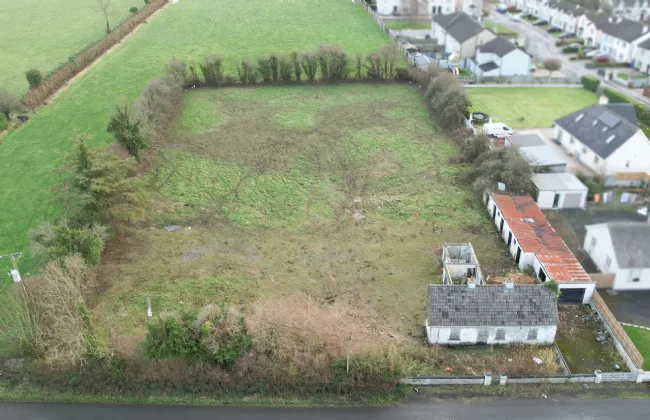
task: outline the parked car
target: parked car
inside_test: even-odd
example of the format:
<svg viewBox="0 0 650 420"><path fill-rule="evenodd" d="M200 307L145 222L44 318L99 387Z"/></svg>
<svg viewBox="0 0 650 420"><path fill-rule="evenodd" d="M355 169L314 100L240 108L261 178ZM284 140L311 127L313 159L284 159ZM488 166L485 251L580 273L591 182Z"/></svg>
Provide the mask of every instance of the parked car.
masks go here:
<svg viewBox="0 0 650 420"><path fill-rule="evenodd" d="M583 54L587 57L591 58L595 57L599 54L599 50L589 50L591 51L587 51Z"/></svg>
<svg viewBox="0 0 650 420"><path fill-rule="evenodd" d="M562 29L556 27L552 27L547 30L548 33L557 33L562 32Z"/></svg>
<svg viewBox="0 0 650 420"><path fill-rule="evenodd" d="M548 21L544 20L539 20L533 24L536 26L540 26L547 25L548 23Z"/></svg>
<svg viewBox="0 0 650 420"><path fill-rule="evenodd" d="M487 123L483 125L483 132L487 135L494 138L498 138L499 136L514 135L514 130L502 123Z"/></svg>
<svg viewBox="0 0 650 420"><path fill-rule="evenodd" d="M516 15L515 15L511 17L510 20L517 23L520 22L520 17Z"/></svg>
<svg viewBox="0 0 650 420"><path fill-rule="evenodd" d="M594 59L594 61L602 63L606 63L610 61L610 59L606 56L596 56Z"/></svg>
<svg viewBox="0 0 650 420"><path fill-rule="evenodd" d="M571 39L575 37L575 34L571 33L565 33L561 35L558 37L561 39Z"/></svg>

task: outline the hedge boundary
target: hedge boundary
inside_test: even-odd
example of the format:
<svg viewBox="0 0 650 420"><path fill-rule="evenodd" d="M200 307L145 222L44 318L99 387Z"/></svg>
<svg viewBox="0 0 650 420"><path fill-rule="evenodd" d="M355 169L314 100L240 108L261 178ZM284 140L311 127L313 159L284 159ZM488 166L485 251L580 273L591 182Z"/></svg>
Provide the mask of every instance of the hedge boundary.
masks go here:
<svg viewBox="0 0 650 420"><path fill-rule="evenodd" d="M23 97L23 102L28 108L32 109L36 108L74 77L85 69L104 53L117 44L126 36L153 14L167 4L169 0L153 0L147 4L136 14L130 17L116 28L104 38L93 44L72 58L69 62L61 66L46 77L41 84L34 88L29 90Z"/></svg>

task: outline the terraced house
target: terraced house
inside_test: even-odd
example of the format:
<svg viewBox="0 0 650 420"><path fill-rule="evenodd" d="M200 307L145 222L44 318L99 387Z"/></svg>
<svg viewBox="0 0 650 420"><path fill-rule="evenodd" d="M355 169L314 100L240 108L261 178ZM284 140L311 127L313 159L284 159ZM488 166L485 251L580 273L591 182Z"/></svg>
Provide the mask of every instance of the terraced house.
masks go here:
<svg viewBox="0 0 650 420"><path fill-rule="evenodd" d="M459 61L475 56L479 47L497 37L493 32L483 27L474 18L463 12L458 12L448 15L437 15L432 18L432 38L436 39L439 45L443 45L445 52L456 55Z"/></svg>
<svg viewBox="0 0 650 420"><path fill-rule="evenodd" d="M647 25L642 22L635 21L618 17L610 17L605 20L598 21L598 28L602 33L600 45L600 53L613 59L618 62L630 62L634 65L633 61L637 53L638 46L646 40L650 39L650 33Z"/></svg>

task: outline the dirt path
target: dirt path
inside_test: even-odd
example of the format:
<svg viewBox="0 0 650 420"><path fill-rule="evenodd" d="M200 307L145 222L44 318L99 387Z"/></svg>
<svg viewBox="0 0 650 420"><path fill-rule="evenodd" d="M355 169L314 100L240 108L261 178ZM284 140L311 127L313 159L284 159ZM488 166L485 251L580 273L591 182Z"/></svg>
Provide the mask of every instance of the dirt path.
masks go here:
<svg viewBox="0 0 650 420"><path fill-rule="evenodd" d="M55 99L72 84L93 68L103 59L108 55L121 46L123 42L127 40L140 30L140 29L144 24L148 24L150 20L154 18L163 10L173 3L170 1L157 10L144 22L137 26L121 40L92 62L85 68L73 77L60 88L42 102L48 104Z"/></svg>

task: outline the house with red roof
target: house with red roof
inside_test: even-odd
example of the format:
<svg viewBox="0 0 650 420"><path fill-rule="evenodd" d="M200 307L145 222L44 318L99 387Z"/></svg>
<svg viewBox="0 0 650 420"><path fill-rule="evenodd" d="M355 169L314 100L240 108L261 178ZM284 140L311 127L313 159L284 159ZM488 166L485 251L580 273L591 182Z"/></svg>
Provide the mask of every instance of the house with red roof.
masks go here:
<svg viewBox="0 0 650 420"><path fill-rule="evenodd" d="M592 296L595 288L595 284L560 236L550 224L533 198L529 195L521 196L513 196L503 193L485 192L483 199L489 213L516 264L521 270L532 269L540 282L553 280L558 283L561 293L559 303L588 303Z"/></svg>

